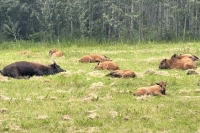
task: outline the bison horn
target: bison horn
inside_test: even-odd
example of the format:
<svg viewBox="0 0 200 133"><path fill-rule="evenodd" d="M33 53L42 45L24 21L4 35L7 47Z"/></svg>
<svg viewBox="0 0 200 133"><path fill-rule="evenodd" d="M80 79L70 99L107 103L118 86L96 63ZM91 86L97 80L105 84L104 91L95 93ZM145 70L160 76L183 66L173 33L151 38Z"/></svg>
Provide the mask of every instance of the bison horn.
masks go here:
<svg viewBox="0 0 200 133"><path fill-rule="evenodd" d="M52 60L55 65L57 63L53 60Z"/></svg>

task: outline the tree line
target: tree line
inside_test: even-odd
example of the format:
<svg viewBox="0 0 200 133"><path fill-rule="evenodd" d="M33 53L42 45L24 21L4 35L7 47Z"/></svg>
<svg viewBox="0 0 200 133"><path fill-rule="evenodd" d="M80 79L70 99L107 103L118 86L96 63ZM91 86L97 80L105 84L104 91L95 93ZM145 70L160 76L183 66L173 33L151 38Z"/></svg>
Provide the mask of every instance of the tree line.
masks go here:
<svg viewBox="0 0 200 133"><path fill-rule="evenodd" d="M176 39L180 40L191 39L196 40L200 38L200 0L0 0L0 39L9 40L18 40L49 41L86 38L90 39L94 39L101 42L108 39L113 40L146 41L151 40L172 40Z"/></svg>

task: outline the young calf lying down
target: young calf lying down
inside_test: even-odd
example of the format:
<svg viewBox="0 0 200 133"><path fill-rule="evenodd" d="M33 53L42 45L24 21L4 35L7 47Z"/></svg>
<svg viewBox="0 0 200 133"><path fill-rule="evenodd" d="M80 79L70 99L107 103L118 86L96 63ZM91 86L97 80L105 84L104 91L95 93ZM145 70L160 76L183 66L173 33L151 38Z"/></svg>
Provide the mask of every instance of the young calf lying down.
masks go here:
<svg viewBox="0 0 200 133"><path fill-rule="evenodd" d="M160 96L167 94L165 93L166 89L166 82L162 81L160 83L156 83L156 85L147 87L143 87L136 89L134 93L132 94L136 96L147 95L154 95L152 96L157 95L162 95Z"/></svg>
<svg viewBox="0 0 200 133"><path fill-rule="evenodd" d="M61 51L59 50L53 49L49 51L49 56L54 57L61 57L63 55Z"/></svg>
<svg viewBox="0 0 200 133"><path fill-rule="evenodd" d="M103 61L105 62L100 62L96 65L94 69L103 70L119 70L120 69L118 65L115 63L111 61Z"/></svg>
<svg viewBox="0 0 200 133"><path fill-rule="evenodd" d="M132 78L136 77L136 74L131 70L116 70L112 72L111 72L105 76L115 77L120 78Z"/></svg>
<svg viewBox="0 0 200 133"><path fill-rule="evenodd" d="M170 59L164 59L160 62L159 67L161 69L183 69L181 70L193 69L197 68L193 61L191 60L184 61L180 59L174 58Z"/></svg>
<svg viewBox="0 0 200 133"><path fill-rule="evenodd" d="M113 61L111 59L105 56L97 54L91 54L87 55L84 55L79 61L79 62L84 63L89 63L98 62L109 61Z"/></svg>

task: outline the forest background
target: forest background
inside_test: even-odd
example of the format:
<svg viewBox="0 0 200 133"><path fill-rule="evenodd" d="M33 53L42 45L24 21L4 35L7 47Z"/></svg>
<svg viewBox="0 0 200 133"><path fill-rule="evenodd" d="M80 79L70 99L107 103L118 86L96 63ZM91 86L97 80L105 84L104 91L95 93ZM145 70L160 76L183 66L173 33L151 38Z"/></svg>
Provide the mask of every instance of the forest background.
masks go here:
<svg viewBox="0 0 200 133"><path fill-rule="evenodd" d="M154 41L189 40L199 40L200 36L200 1L196 0L0 0L0 39L2 43L5 40L29 40L37 42L42 41L61 41L79 39L93 39L99 42L110 40L115 41L128 41L132 42L139 41Z"/></svg>

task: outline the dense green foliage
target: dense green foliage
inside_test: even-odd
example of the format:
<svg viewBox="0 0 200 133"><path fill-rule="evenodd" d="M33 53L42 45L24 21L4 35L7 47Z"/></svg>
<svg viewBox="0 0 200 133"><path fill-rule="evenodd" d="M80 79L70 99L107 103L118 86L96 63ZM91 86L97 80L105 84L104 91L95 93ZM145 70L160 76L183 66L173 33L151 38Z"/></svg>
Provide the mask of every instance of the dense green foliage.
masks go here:
<svg viewBox="0 0 200 133"><path fill-rule="evenodd" d="M111 40L127 40L132 41L155 40L171 40L200 39L200 2L197 0L0 0L0 39L13 39L17 40L21 39L39 41L53 41L57 40L60 41L68 39L77 39L84 38L95 39L100 42L108 39Z"/></svg>
<svg viewBox="0 0 200 133"><path fill-rule="evenodd" d="M200 130L199 120L200 122L200 105L198 102L200 99L200 79L199 75L186 75L186 71L182 70L162 70L158 69L159 62L164 58L169 58L175 53L188 53L200 56L199 42L185 43L178 43L158 44L154 43L138 44L106 44L98 45L88 42L75 42L72 44L61 43L52 45L44 43L13 42L3 43L0 47L2 50L0 54L0 69L9 64L16 61L22 60L38 62L44 64L50 64L52 59L56 61L66 72L48 76L38 77L31 77L29 80L8 78L0 75L0 132L41 133L46 133L50 132L57 133L114 133L178 133L198 133ZM90 53L97 53L105 55L111 58L123 69L130 69L137 73L138 78L125 79L111 78L103 76L110 71L92 70L97 63L79 63L78 60L84 55ZM133 96L132 93L138 87L154 85L158 81L167 81L166 96L142 97ZM51 48L55 48L63 50L64 56L59 58L49 58L48 53ZM196 71L200 73L200 63L196 62L197 67ZM30 52L27 54L19 54L24 51Z"/></svg>

